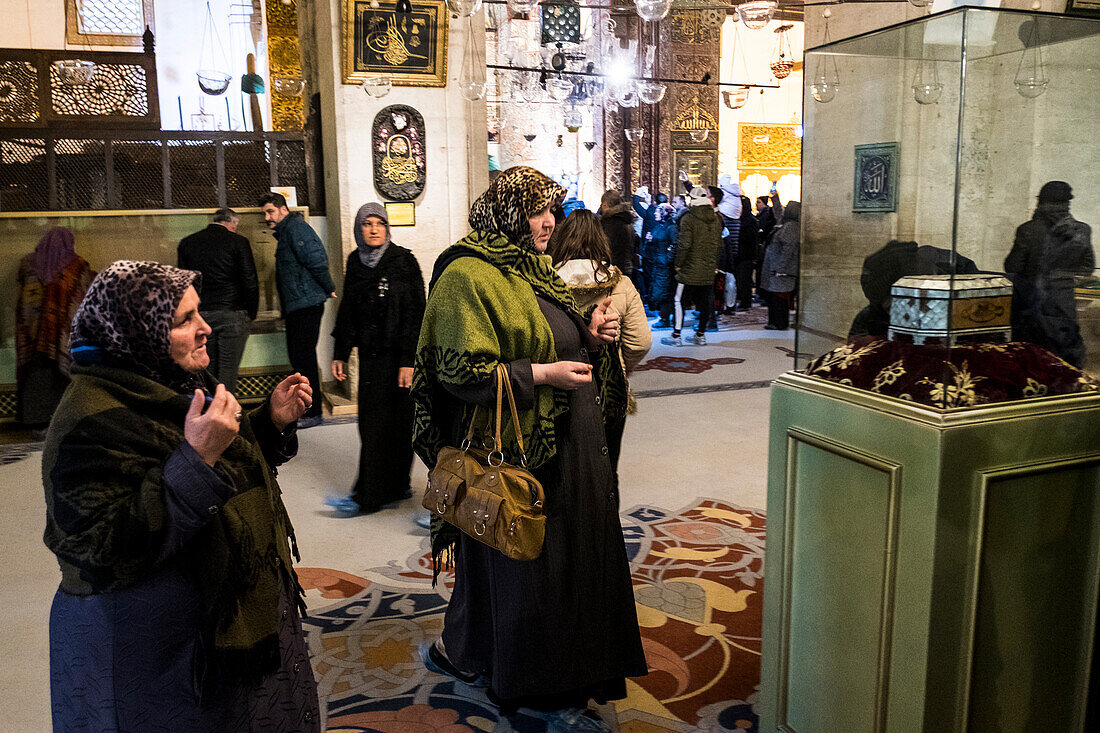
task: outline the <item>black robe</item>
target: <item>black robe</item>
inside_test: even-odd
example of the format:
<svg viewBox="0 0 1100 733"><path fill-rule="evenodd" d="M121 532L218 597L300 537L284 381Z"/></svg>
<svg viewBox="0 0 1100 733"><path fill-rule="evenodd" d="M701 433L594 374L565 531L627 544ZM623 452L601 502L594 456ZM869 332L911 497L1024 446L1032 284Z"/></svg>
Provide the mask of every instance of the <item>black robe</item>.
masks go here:
<svg viewBox="0 0 1100 733"><path fill-rule="evenodd" d="M385 504L405 497L410 490L413 416L409 390L398 386L398 369L412 366L425 305L423 277L416 259L409 250L391 243L374 268L363 265L356 251L348 257L344 287L334 329L334 359L346 362L353 347L359 347L358 422L361 445L358 475L351 494L363 511L373 511Z"/></svg>
<svg viewBox="0 0 1100 733"><path fill-rule="evenodd" d="M593 383L569 392L569 410L556 423L557 456L535 472L546 493L546 531L542 554L533 561L517 561L462 535L456 546L455 583L446 616L443 637L447 655L459 668L491 677L490 695L506 714L519 707L547 710L585 706L590 697L600 703L625 697L625 678L647 674L619 513L619 498L610 464L602 414ZM553 332L558 359L590 362L575 320L541 297L538 303ZM451 391L456 398L487 404L495 393L488 382ZM528 366L512 365L513 387L528 394L517 394L517 401L529 401L534 390Z"/></svg>

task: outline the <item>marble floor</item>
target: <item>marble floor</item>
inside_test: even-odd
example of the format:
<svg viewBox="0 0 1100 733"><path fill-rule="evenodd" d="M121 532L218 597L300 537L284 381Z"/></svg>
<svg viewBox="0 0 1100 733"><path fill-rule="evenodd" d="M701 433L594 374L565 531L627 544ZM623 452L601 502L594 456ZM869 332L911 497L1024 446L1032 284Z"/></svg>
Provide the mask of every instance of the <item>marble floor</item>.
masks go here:
<svg viewBox="0 0 1100 733"><path fill-rule="evenodd" d="M670 331L654 331L654 348L632 380L640 411L627 422L620 468L623 506L646 504L676 508L697 497L711 497L749 508L765 508L769 380L792 367L793 332L766 331L751 318L737 318L736 325L727 318L719 332L709 333L707 346L666 347L658 341ZM0 564L0 602L9 621L0 641L0 655L7 660L0 668L0 730L38 733L49 730L47 626L51 599L59 578L56 562L41 541L45 518L40 476L41 452L33 443L0 446L0 480L6 508L0 514L0 536L4 537L5 558ZM279 478L298 537L303 566L334 568L357 574L415 552L424 533L411 522L419 503L413 499L365 518L336 519L324 507L325 496L345 492L355 477L359 441L354 423L345 421L302 431L299 456L280 470ZM414 469L413 487L423 486L427 471L418 461Z"/></svg>

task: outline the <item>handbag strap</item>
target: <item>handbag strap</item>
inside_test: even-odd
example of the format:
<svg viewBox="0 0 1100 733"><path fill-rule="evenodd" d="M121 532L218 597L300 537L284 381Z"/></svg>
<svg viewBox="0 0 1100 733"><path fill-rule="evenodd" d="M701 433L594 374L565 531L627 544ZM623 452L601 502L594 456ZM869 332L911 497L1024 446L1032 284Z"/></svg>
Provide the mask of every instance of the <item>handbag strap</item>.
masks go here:
<svg viewBox="0 0 1100 733"><path fill-rule="evenodd" d="M526 467L527 462L519 416L507 368L504 364L500 362L495 371L497 385L496 394L495 415L491 417L494 434L494 442L492 454L500 455L500 461L503 462L502 439L501 435L503 412L503 399L506 394L520 453L522 466ZM466 451L472 443L478 414L482 407L476 404L461 448Z"/></svg>
<svg viewBox="0 0 1100 733"><path fill-rule="evenodd" d="M526 467L526 458L522 432L517 408L510 380L506 378L502 382L507 396L518 445L520 452L522 465ZM499 367L503 372L504 368L501 364Z"/></svg>

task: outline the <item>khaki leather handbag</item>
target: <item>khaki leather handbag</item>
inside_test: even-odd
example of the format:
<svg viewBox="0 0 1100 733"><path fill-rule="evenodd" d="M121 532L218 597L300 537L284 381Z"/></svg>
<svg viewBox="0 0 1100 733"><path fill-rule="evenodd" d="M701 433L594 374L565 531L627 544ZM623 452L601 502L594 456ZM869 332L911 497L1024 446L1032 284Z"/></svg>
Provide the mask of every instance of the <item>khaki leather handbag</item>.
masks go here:
<svg viewBox="0 0 1100 733"><path fill-rule="evenodd" d="M544 539L545 517L543 513L544 493L541 484L526 468L522 431L507 369L500 363L495 373L497 384L494 445L491 451L471 447L475 423L480 407L475 408L466 436L460 447L444 447L439 453L435 467L429 473L428 483L422 503L424 507L472 538L499 551L511 559L532 560L540 555ZM501 437L502 402L506 393L521 457L521 466L514 466L504 462Z"/></svg>

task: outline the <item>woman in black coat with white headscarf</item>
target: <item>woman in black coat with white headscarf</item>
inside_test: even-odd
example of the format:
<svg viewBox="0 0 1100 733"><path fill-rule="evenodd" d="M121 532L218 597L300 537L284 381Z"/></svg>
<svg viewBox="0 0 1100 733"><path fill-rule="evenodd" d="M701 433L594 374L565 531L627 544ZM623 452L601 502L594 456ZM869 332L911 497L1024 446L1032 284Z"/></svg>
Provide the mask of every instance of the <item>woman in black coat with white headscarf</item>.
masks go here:
<svg viewBox="0 0 1100 733"><path fill-rule="evenodd" d="M333 334L335 341L332 374L339 382L347 379L347 363L352 347L358 347L359 361L358 408L361 448L358 475L350 497L331 503L339 511L346 514L371 513L390 503L410 496L413 407L409 397L416 347L425 305L424 285L421 270L412 252L391 242L386 208L375 202L360 207L353 226L357 249L347 260L345 281Z"/></svg>

